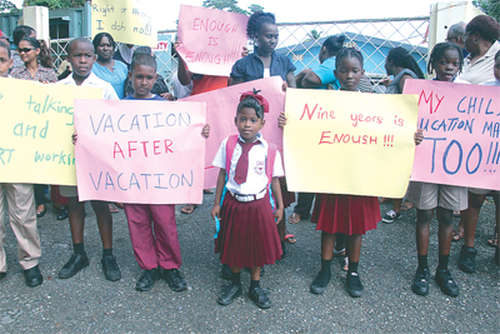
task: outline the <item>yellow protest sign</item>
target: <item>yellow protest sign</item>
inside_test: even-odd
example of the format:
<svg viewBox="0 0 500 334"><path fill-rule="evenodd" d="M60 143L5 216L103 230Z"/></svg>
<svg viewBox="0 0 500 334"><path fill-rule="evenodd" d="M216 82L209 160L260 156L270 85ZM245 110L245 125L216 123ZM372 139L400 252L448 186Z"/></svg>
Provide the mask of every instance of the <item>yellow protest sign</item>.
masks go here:
<svg viewBox="0 0 500 334"><path fill-rule="evenodd" d="M400 198L405 194L413 164L414 150L414 134L416 130L418 108L416 95L388 95L326 90L289 89L287 89L285 108L287 123L284 130L284 158L288 189L292 191L343 194Z"/></svg>
<svg viewBox="0 0 500 334"><path fill-rule="evenodd" d="M72 185L76 185L74 148L70 138L74 131L73 120L73 104L75 98L96 99L102 98L103 94L101 89L53 84L42 84L34 81L0 78L0 103L1 107L0 138L0 183L30 183Z"/></svg>
<svg viewBox="0 0 500 334"><path fill-rule="evenodd" d="M155 1L145 0L92 0L92 6L91 16L92 24L92 37L98 33L103 32L107 32L111 34L116 41L129 44L148 46L157 46L157 31L154 27L153 22L153 14Z"/></svg>

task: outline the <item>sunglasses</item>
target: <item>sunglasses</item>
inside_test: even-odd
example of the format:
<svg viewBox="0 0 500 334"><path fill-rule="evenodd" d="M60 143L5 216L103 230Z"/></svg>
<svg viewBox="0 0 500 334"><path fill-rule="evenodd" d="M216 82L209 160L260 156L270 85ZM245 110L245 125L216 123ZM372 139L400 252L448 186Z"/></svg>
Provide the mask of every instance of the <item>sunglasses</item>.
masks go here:
<svg viewBox="0 0 500 334"><path fill-rule="evenodd" d="M33 48L18 48L18 52L21 53L27 53L33 50L36 50Z"/></svg>

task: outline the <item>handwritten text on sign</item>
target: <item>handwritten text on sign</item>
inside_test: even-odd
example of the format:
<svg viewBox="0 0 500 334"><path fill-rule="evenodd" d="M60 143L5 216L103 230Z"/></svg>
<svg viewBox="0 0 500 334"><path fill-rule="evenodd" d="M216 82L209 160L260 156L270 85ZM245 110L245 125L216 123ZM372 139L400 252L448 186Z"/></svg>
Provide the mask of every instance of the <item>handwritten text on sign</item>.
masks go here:
<svg viewBox="0 0 500 334"><path fill-rule="evenodd" d="M152 18L154 8L153 1L141 0L92 0L92 34L94 37L97 33L104 32L111 33L114 39L119 42L131 44L155 46L157 43L157 32L154 27Z"/></svg>
<svg viewBox="0 0 500 334"><path fill-rule="evenodd" d="M423 80L408 80L405 84L404 93L419 94L419 113L418 126L423 129L425 138L422 144L417 147L412 180L426 182L500 190L500 87L488 86L482 86Z"/></svg>
<svg viewBox="0 0 500 334"><path fill-rule="evenodd" d="M353 92L295 89L287 89L285 108L287 119L283 140L285 165L288 189L294 191L392 197L397 198L403 197L407 187L413 162L414 148L414 134L416 130L417 108L416 95L382 95Z"/></svg>
<svg viewBox="0 0 500 334"><path fill-rule="evenodd" d="M210 75L223 76L229 76L232 66L241 56L243 46L245 46L247 41L246 32L248 17L241 14L231 13L220 10L181 5L178 27L178 38L182 43L177 50L187 65L191 72Z"/></svg>
<svg viewBox="0 0 500 334"><path fill-rule="evenodd" d="M180 101L191 101L206 102L207 106L207 121L210 126L210 136L207 140L207 148L205 170L205 189L211 188L215 187L218 173L218 169L212 166L212 162L215 155L222 140L229 135L237 133L236 127L234 123L234 119L241 94L254 89L260 90L260 93L268 100L270 105L269 112L265 114L266 123L261 132L267 141L275 144L278 148L282 149L282 131L278 128L277 121L280 112L284 111L284 93L282 89L283 80L278 75L274 77L252 81L188 97Z"/></svg>
<svg viewBox="0 0 500 334"><path fill-rule="evenodd" d="M205 148L205 140L201 135L202 128L205 123L205 104L198 103L151 101L104 101L76 100L75 105L75 124L78 135L76 147L78 188L80 200L102 200L129 203L164 204L201 203L202 197Z"/></svg>
<svg viewBox="0 0 500 334"><path fill-rule="evenodd" d="M75 170L75 160L71 138L73 131L73 102L75 98L102 98L102 90L94 88L69 86L54 84L42 84L34 81L0 78L0 97L1 111L0 134L0 182L13 183L30 183L72 185L76 185Z"/></svg>

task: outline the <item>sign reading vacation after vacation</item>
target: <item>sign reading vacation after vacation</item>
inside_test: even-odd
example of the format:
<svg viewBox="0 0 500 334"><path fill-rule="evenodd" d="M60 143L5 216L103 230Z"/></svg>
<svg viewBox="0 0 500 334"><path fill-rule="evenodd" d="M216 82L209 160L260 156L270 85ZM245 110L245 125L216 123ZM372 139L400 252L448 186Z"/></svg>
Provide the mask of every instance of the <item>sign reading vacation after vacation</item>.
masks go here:
<svg viewBox="0 0 500 334"><path fill-rule="evenodd" d="M415 163L412 174L412 180L418 181L489 189L500 190L500 87L490 86L482 86L425 80L406 80L404 89L404 93L418 95L419 112L418 127L424 130L424 141L416 149Z"/></svg>
<svg viewBox="0 0 500 334"><path fill-rule="evenodd" d="M0 78L0 96L1 112L0 133L0 183L30 183L72 185L76 185L74 148L71 139L74 129L73 125L74 99L78 98L97 99L103 97L102 89L54 84L42 84L34 81Z"/></svg>
<svg viewBox="0 0 500 334"><path fill-rule="evenodd" d="M283 147L288 189L294 191L372 196L380 196L392 198L400 198L404 196L409 181L414 155L414 136L417 120L417 97L413 95L384 95L337 91L296 89L287 89L285 108L287 121L284 132Z"/></svg>
<svg viewBox="0 0 500 334"><path fill-rule="evenodd" d="M125 101L110 101L76 100L75 105L75 125L78 136L76 145L78 190L80 200L99 200L129 203L162 204L201 203L202 199L204 160L205 156L205 139L200 135L205 122L206 107L204 103L197 103L129 100Z"/></svg>
<svg viewBox="0 0 500 334"><path fill-rule="evenodd" d="M238 133L234 120L239 102L240 97L242 93L256 89L267 99L270 105L270 111L264 115L266 123L261 132L267 141L276 144L281 150L282 144L282 131L278 126L278 116L284 109L284 98L285 94L282 88L283 80L278 76L262 79L244 83L188 97L180 101L193 101L206 102L207 106L207 123L210 124L210 136L207 140L205 170L205 185L204 190L215 187L219 169L212 166L212 162L223 139L229 135Z"/></svg>
<svg viewBox="0 0 500 334"><path fill-rule="evenodd" d="M154 27L153 22L154 1L142 0L93 0L91 5L92 9L91 17L92 19L92 35L94 36L101 32L107 32L111 34L116 41L129 44L141 45L156 46L157 42L157 31Z"/></svg>
<svg viewBox="0 0 500 334"><path fill-rule="evenodd" d="M248 17L241 14L232 13L220 10L181 5L178 26L178 39L181 43L177 49L177 51L186 63L189 70L193 73L221 76L229 76L232 66L241 56L243 49L247 42L246 29Z"/></svg>

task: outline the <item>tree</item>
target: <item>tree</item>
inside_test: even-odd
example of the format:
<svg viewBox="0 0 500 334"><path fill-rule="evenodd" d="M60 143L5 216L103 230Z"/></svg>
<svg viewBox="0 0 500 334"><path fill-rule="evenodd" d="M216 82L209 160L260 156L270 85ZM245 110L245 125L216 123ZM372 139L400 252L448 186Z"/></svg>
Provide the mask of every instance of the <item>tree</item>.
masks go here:
<svg viewBox="0 0 500 334"><path fill-rule="evenodd" d="M25 0L24 2L24 6L36 6L36 5L49 7L49 9L62 8L69 8L80 7L84 6L85 2L85 0Z"/></svg>
<svg viewBox="0 0 500 334"><path fill-rule="evenodd" d="M11 10L16 8L14 4L11 2L7 0L0 0L0 12Z"/></svg>
<svg viewBox="0 0 500 334"><path fill-rule="evenodd" d="M313 29L308 35L312 38L310 39L316 40L320 39L321 33L321 32L316 31L318 30Z"/></svg>
<svg viewBox="0 0 500 334"><path fill-rule="evenodd" d="M226 11L238 13L246 15L250 15L257 11L261 11L265 8L261 6L256 4L249 5L248 10L243 9L239 7L236 0L204 0L202 4L203 7L212 8L222 10L226 10Z"/></svg>
<svg viewBox="0 0 500 334"><path fill-rule="evenodd" d="M499 22L500 22L500 1L498 0L477 0L473 1L473 3L488 15L489 15L493 17Z"/></svg>

